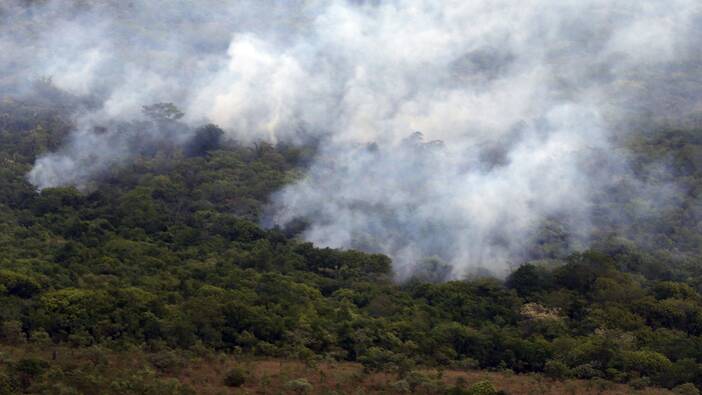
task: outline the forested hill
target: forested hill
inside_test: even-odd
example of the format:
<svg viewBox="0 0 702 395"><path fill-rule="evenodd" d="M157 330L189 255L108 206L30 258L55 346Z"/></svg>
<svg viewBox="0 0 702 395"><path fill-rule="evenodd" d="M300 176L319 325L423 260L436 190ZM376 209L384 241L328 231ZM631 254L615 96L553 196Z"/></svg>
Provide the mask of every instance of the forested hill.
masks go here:
<svg viewBox="0 0 702 395"><path fill-rule="evenodd" d="M627 142L634 164L646 178L646 165L664 159L674 171L665 177L683 190L679 202L642 219L630 218L626 230L603 214L593 220L598 228L591 249L576 254L564 250L558 225L547 226L532 255L537 259L520 267L508 279L477 278L441 283L432 282L431 268L404 284L394 283L390 260L386 256L318 248L294 237L300 229L264 229L257 225L269 195L299 176L314 148L263 144L248 146L220 140L217 126L200 127L189 144L179 147L162 143L146 147L134 161L107 170L82 191L68 186L37 192L25 179L37 155L60 148L71 127L62 108L40 102L5 99L0 103L0 316L2 340L9 347L72 347L76 349L128 350L156 355L152 366L163 371L171 356L193 349L285 359L358 361L369 371L397 372L400 380L423 366L544 373L552 378L579 378L672 388L690 382L702 389L702 221L702 143L700 131L669 131L638 136ZM130 385L115 385L106 365L60 365L50 360L5 358L0 376L0 393L17 391L47 393L151 393L124 378ZM637 202L622 189L618 200L601 200L605 214L613 207L621 212ZM187 385L176 384L169 391L189 392ZM425 391L443 392L444 386Z"/></svg>

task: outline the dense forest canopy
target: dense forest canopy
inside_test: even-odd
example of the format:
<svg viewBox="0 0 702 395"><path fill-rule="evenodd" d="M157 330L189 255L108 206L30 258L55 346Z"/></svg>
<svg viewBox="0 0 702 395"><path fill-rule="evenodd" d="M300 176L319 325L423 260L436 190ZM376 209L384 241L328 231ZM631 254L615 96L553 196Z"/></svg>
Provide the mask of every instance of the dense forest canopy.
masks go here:
<svg viewBox="0 0 702 395"><path fill-rule="evenodd" d="M532 258L503 281L482 277L446 282L446 263L429 258L411 280L398 284L394 280L389 257L317 247L296 237L305 226L264 229L258 225L270 194L301 176L315 147L220 142L221 129L211 124L198 128L184 145L155 143L126 165L107 170L82 191L71 187L47 188L38 193L25 177L37 155L61 145L72 125L62 114L63 108L42 103L41 97L3 100L0 157L2 161L0 311L3 338L10 343L47 341L79 347L102 345L119 350L134 344L152 352L196 347L273 357L330 358L362 362L368 369L409 371L415 366L438 365L453 368L496 368L525 372L543 372L554 377L602 378L672 387L690 382L702 386L702 275L700 271L699 194L702 178L696 153L702 146L696 131L664 131L631 137L625 148L644 177L647 166L665 156L673 168L665 176L685 190L678 205L662 208L645 218L632 218L631 227L623 229L606 214L594 218L597 227L590 251L570 253L557 219L545 224L530 252ZM600 202L602 212L637 213L628 206L637 203L624 183ZM41 376L23 384L8 371L7 388L41 388Z"/></svg>
<svg viewBox="0 0 702 395"><path fill-rule="evenodd" d="M240 357L363 364L364 372L396 373L398 382L375 392L495 393L489 382L468 390L422 377L422 368L541 374L556 380L583 379L605 388L612 383L696 392L702 385L702 124L700 115L702 68L698 52L701 10L688 0L608 6L589 0L565 7L549 0L534 0L533 7L501 2L494 11L486 2L437 6L425 1L344 1L287 5L253 1L228 6L206 0L185 4L156 1L10 1L0 4L0 47L7 55L0 63L0 393L194 393L186 382L163 380L191 357L220 353ZM146 360L144 369L116 367L110 356L125 352ZM227 386L242 386L252 376L234 368L225 380ZM65 351L88 354L89 363L66 363ZM306 392L310 383L292 380L289 391ZM643 32L656 25L654 37Z"/></svg>

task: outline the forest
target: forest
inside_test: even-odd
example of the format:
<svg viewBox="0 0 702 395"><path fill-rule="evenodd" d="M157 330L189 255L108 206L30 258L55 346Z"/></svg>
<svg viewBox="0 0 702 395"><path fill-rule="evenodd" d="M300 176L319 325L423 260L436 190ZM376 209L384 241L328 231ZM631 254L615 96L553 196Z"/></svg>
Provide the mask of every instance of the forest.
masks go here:
<svg viewBox="0 0 702 395"><path fill-rule="evenodd" d="M441 283L432 275L441 265L429 265L408 281L394 282L391 260L384 255L318 247L297 237L304 223L282 229L259 226L269 194L300 176L315 150L314 144L303 146L261 143L248 145L221 138L222 131L214 124L198 128L189 142L180 147L162 142L146 145L132 162L108 169L86 188L58 187L37 191L25 178L37 155L58 148L72 126L64 108L45 98L62 94L44 82L45 94L0 102L0 333L3 343L0 393L196 393L187 383L163 379L202 355L233 355L237 358L302 361L310 365L333 362L361 364L364 373L392 375L393 387L375 388L379 394L414 390L423 393L498 393L500 382L481 382L470 388L463 382L440 385L419 373L424 369L503 372L537 374L551 380L583 379L604 388L621 383L640 389L660 387L691 395L702 387L702 239L700 228L702 181L702 142L700 130L662 130L634 135L623 143L640 169L663 157L670 159L672 180L685 187L684 201L632 226L631 233L604 218L595 218L598 229L590 248L577 252L564 250L557 224L547 226L526 260L505 279L477 275ZM620 192L598 202L624 212L631 203L624 180ZM250 383L252 371L234 366L225 381L234 388ZM141 368L116 368L110 355L126 355L146 361ZM305 380L292 381L289 391L307 392L313 386ZM143 107L146 113L178 111L163 104ZM62 357L88 354L82 362L61 363ZM105 373L118 370L122 377ZM39 352L53 349L53 356Z"/></svg>
<svg viewBox="0 0 702 395"><path fill-rule="evenodd" d="M216 395L229 394L402 394L461 395L662 394L699 395L702 390L702 115L702 10L699 0L602 1L386 0L281 1L267 0L0 0L0 394Z"/></svg>

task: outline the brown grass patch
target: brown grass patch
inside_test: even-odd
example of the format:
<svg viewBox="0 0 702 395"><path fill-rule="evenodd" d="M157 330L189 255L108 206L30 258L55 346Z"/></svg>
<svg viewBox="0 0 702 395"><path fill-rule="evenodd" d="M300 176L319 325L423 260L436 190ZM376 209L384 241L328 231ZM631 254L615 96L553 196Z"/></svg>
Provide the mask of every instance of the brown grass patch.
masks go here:
<svg viewBox="0 0 702 395"><path fill-rule="evenodd" d="M324 362L310 365L300 361L268 359L220 354L201 357L188 357L184 367L176 372L159 372L158 377L178 379L181 383L189 385L198 394L209 395L232 394L285 394L291 392L286 385L291 380L304 378L313 386L312 394L392 394L397 392L392 385L399 379L395 373L366 373L360 364L347 362ZM607 383L603 386L597 382L581 380L556 381L537 374L515 374L504 372L423 369L419 371L425 376L451 387L461 381L469 385L478 381L489 380L499 390L503 390L510 394L556 395L569 394L638 394L642 395L671 394L668 390L657 388L635 390L624 384ZM137 350L120 352L103 349L74 349L63 347L42 347L26 345L21 347L11 346L0 346L0 351L5 361L28 357L41 358L62 367L89 365L94 364L97 356L108 365L106 372L115 377L128 372L153 368L149 361L150 354ZM245 369L249 374L246 383L238 388L227 387L223 382L227 372L237 367Z"/></svg>

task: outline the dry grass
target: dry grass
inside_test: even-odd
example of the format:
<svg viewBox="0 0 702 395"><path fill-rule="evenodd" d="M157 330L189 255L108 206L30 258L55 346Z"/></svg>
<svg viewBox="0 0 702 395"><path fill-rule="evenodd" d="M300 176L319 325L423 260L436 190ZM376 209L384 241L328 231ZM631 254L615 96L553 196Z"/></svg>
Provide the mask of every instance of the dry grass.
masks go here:
<svg viewBox="0 0 702 395"><path fill-rule="evenodd" d="M292 391L285 385L290 381L304 377L312 386L312 394L397 394L392 385L399 379L395 373L365 373L361 364L342 362L310 364L297 361L253 358L227 355L210 355L203 357L192 357L186 361L185 367L174 372L158 373L163 378L173 377L194 389L197 394L210 395L233 394L286 394ZM626 385L579 380L555 381L536 374L514 374L502 372L445 370L426 369L419 372L430 379L452 386L462 381L468 385L483 380L490 380L498 390L503 390L509 394L557 395L566 394L637 394L641 395L668 394L672 392L658 388L649 388L637 391ZM118 352L103 350L81 350L59 347L34 347L26 345L22 347L2 346L0 350L5 359L16 359L29 356L42 358L62 366L75 366L94 363L97 353L108 367L107 371L115 375L129 371L137 371L150 368L149 355L140 351ZM246 383L238 388L227 387L224 383L224 377L232 368L243 368L249 373Z"/></svg>
<svg viewBox="0 0 702 395"><path fill-rule="evenodd" d="M178 378L190 384L200 394L209 394L213 395L229 393L246 394L283 394L291 392L284 386L288 381L299 378L304 378L312 384L315 394L389 394L396 393L391 385L399 379L395 374L385 373L365 373L361 365L354 363L321 363L315 366L310 366L298 361L241 359L237 361L232 358L228 358L222 361L204 361L190 365ZM556 381L537 374L514 374L498 372L445 370L440 372L436 370L421 370L423 374L430 378L437 378L450 387L462 381L469 385L479 381L488 380L493 383L498 390L503 390L509 394L557 395L570 394L636 394L640 395L671 394L668 390L657 388L649 388L642 390L635 390L624 384L609 383L603 388L596 382L581 380ZM222 385L223 378L227 371L236 366L244 367L251 375L248 383L237 389L229 389Z"/></svg>

